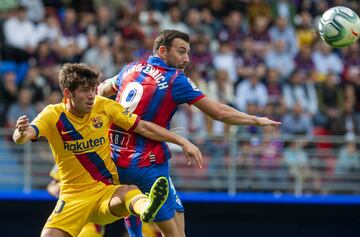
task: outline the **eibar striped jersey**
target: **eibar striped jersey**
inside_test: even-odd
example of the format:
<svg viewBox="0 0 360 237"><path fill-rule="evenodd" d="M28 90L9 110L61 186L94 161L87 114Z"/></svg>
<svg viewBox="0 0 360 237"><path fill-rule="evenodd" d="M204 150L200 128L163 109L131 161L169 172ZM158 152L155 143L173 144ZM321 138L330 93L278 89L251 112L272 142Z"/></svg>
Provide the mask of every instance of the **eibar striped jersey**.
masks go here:
<svg viewBox="0 0 360 237"><path fill-rule="evenodd" d="M62 195L73 192L79 192L90 188L98 182L101 182L107 185L117 183L118 177L115 165L110 157L110 145L108 131L112 123L116 123L124 129L130 131L136 126L139 119L136 115L128 113L121 105L114 101L100 96L96 96L92 112L81 118L74 115L66 110L66 105L62 103L47 106L34 120L31 124L37 132L37 137L45 136L48 141L58 168L59 174L58 178L60 182Z"/></svg>
<svg viewBox="0 0 360 237"><path fill-rule="evenodd" d="M169 67L159 58L154 56L150 56L147 61L134 62L127 65L123 68L117 76L112 79L113 87L116 93L116 100L129 111L139 115L144 120L152 122L169 129L171 120L179 104L187 103L191 105L205 96L188 77L185 76L182 71L175 68ZM159 142L145 138L136 134L131 131L125 131L117 126L112 124L110 131L111 155L115 163L120 167L145 167L154 163L159 164L163 163L172 156L166 142Z"/></svg>

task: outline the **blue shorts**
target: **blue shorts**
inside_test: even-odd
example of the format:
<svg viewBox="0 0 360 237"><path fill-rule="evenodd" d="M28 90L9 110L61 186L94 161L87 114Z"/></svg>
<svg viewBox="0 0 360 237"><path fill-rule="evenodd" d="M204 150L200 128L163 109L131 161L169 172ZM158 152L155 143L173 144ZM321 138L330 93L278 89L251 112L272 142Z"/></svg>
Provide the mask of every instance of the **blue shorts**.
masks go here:
<svg viewBox="0 0 360 237"><path fill-rule="evenodd" d="M117 168L119 176L119 180L121 184L130 184L137 185L140 190L144 193L149 193L152 186L156 179L161 176L165 176L169 180L170 188L168 197L166 201L162 207L157 214L154 220L156 222L160 222L164 221L169 220L174 217L176 211L180 212L184 212L184 209L180 199L177 194L174 186L171 180L169 175L170 171L168 162L161 164L152 164L151 166L145 167L126 168L118 167Z"/></svg>

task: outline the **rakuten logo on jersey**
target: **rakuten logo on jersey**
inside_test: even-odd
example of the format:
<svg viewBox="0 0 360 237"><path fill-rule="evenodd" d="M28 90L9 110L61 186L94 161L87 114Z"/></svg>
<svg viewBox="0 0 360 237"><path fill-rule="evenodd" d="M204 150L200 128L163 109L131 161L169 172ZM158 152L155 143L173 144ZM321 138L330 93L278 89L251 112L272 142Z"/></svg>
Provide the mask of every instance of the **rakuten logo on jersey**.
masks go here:
<svg viewBox="0 0 360 237"><path fill-rule="evenodd" d="M102 145L105 144L105 137L101 137L101 138L92 139L85 141L80 141L78 140L73 142L65 141L63 142L64 146L64 150L66 150L70 151L74 153L81 153L90 150L94 148Z"/></svg>

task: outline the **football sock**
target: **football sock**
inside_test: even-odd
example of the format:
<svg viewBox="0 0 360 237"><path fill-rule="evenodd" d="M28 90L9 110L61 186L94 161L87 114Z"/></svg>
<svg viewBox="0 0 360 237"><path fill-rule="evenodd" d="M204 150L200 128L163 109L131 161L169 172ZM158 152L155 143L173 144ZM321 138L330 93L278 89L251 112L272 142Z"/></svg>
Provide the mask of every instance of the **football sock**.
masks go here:
<svg viewBox="0 0 360 237"><path fill-rule="evenodd" d="M146 207L147 207L148 203L148 198L146 195L142 194L140 190L136 189L135 189L126 193L124 198L126 207L129 212L134 215L139 216Z"/></svg>

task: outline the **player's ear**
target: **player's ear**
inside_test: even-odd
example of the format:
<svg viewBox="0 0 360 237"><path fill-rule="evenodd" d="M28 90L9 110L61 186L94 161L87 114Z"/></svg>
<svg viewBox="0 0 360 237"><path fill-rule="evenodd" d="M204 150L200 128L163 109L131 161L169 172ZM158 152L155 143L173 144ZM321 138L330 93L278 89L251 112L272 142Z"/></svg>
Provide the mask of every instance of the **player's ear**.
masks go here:
<svg viewBox="0 0 360 237"><path fill-rule="evenodd" d="M167 52L167 50L165 46L160 46L158 50L159 56L166 56Z"/></svg>
<svg viewBox="0 0 360 237"><path fill-rule="evenodd" d="M72 94L71 93L70 89L68 88L64 88L63 93L65 98L70 98Z"/></svg>

